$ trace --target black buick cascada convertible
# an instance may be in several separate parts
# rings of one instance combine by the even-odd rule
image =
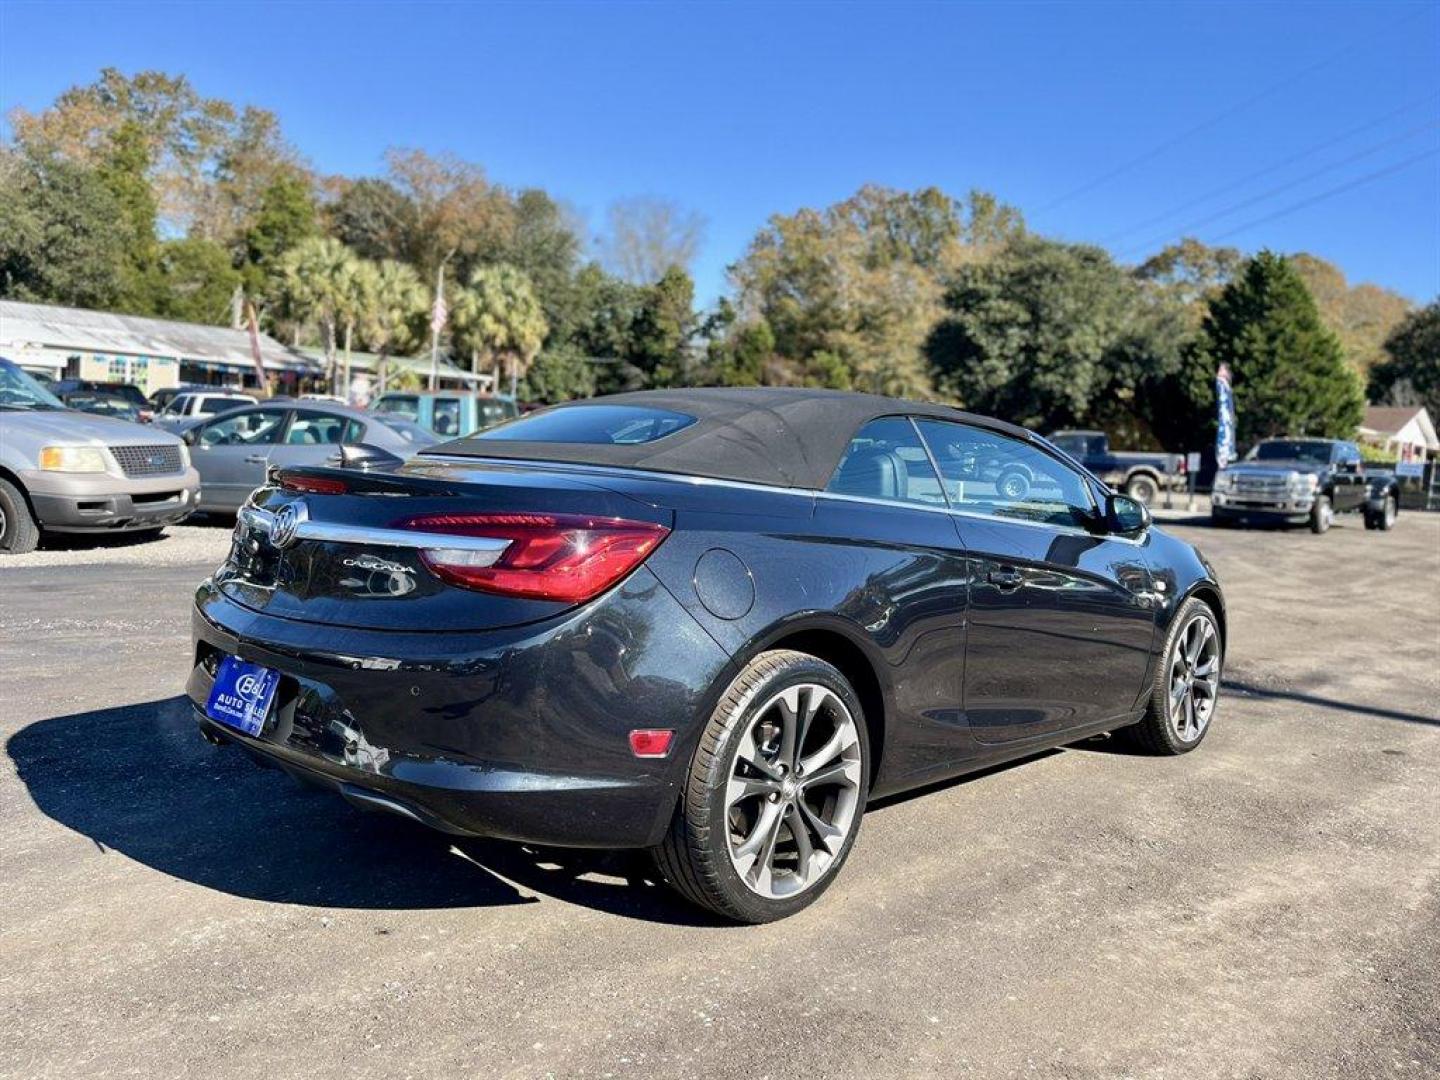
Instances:
[[[735,920],[763,922],[811,904],[835,878],[855,841],[867,800],[1122,727],[1150,752],[1180,754],[1198,746],[1215,714],[1225,639],[1223,595],[1206,560],[1045,440],[1007,424],[938,406],[856,394],[793,389],[648,391],[562,405],[450,442],[390,470],[279,469],[241,511],[228,561],[197,591],[190,697],[210,741],[237,744],[366,808],[388,810],[444,831],[552,845],[651,849],[661,874],[686,897]]]

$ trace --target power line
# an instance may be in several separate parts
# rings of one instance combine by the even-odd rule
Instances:
[[[1160,156],[1174,147],[1240,113],[1267,97],[1296,83],[1358,49],[1372,45],[1391,26],[1387,25],[1361,41],[1350,44],[1228,108],[1164,141],[1150,150],[1069,191],[1039,209],[1038,213],[1043,214],[1107,183],[1121,175]],[[1421,7],[1419,11],[1408,19],[1399,20],[1401,26],[1428,12],[1429,8]]]
[[[1107,246],[1124,237],[1141,231],[1252,182],[1322,151],[1345,142],[1356,135],[1369,131],[1431,100],[1428,96],[1416,100],[1298,152],[1270,165],[1212,189],[1175,207],[1111,234],[1098,241],[1101,246]]]
[[[1426,159],[1440,154],[1440,146],[1418,154],[1382,169],[1377,170],[1288,206],[1265,216],[1252,220],[1213,238],[1213,242],[1224,240],[1250,229],[1288,215],[1337,195],[1403,170]]]
[[[1264,201],[1396,144],[1407,140],[1422,132],[1440,127],[1440,121],[1430,121],[1322,167],[1193,221],[1178,229],[1167,231],[1166,235],[1187,235],[1204,226],[1260,202]],[[1162,240],[1165,236],[1158,236],[1149,241],[1128,246],[1122,254],[1127,255],[1150,248]]]

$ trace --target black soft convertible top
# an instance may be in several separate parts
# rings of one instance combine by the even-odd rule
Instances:
[[[696,388],[632,392],[567,403],[546,411],[578,409],[607,405],[656,408],[694,416],[697,422],[655,441],[632,444],[562,443],[467,437],[432,447],[426,452],[505,460],[530,460],[614,466],[795,488],[823,489],[833,474],[853,435],[865,423],[881,416],[912,415],[967,421],[1029,439],[1029,433],[1011,425],[965,413],[948,406],[913,402],[876,395],[804,388]]]

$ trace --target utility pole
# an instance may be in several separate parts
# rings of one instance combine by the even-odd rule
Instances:
[[[440,331],[445,324],[448,314],[443,297],[444,269],[445,260],[442,261],[437,271],[437,283],[431,323],[432,332],[431,369],[429,380],[429,390],[433,391],[437,389],[438,375],[438,348]]]

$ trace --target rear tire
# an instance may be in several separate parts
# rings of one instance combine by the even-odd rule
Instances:
[[[1330,498],[1325,495],[1318,495],[1316,499],[1310,515],[1309,526],[1311,532],[1318,535],[1327,532],[1333,522],[1333,509]]]
[[[1389,531],[1393,528],[1398,515],[1398,505],[1394,494],[1387,494],[1382,501],[1380,509],[1374,512],[1367,511],[1365,517],[1366,528],[1374,530],[1383,531]]]
[[[1170,626],[1163,651],[1152,682],[1150,698],[1143,719],[1127,731],[1132,743],[1148,753],[1172,756],[1190,752],[1200,745],[1210,728],[1218,703],[1223,655],[1218,621],[1212,608],[1202,600],[1192,597],[1181,606]]]
[[[11,554],[22,554],[35,551],[40,539],[40,529],[22,492],[8,481],[0,478],[0,552]]]
[[[1126,494],[1148,508],[1154,505],[1159,495],[1159,485],[1153,477],[1144,474],[1140,474],[1130,478],[1127,482],[1125,489]]]
[[[732,683],[712,713],[696,749],[669,833],[651,855],[665,880],[690,901],[737,922],[764,923],[794,914],[817,900],[839,874],[857,836],[866,801],[870,762],[865,720],[858,697],[838,669],[810,655],[776,649],[756,656]]]

